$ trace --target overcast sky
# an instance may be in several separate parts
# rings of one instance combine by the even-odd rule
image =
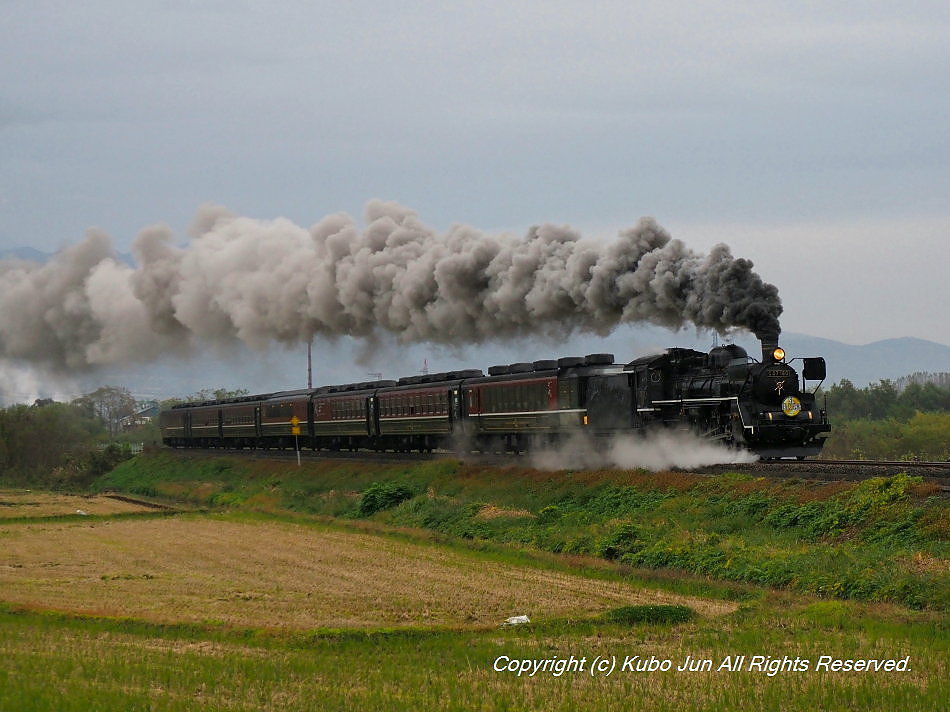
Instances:
[[[400,201],[437,231],[462,222],[486,231],[526,232],[529,226],[553,221],[606,240],[648,215],[698,251],[725,241],[781,292],[784,329],[857,343],[910,335],[950,344],[950,4],[943,2],[715,2],[491,2],[102,1],[66,2],[0,0],[0,248],[30,246],[49,251],[80,240],[88,226],[100,227],[125,251],[141,227],[165,222],[183,237],[199,204],[213,202],[253,218],[286,217],[305,227],[340,210],[359,217],[369,198]]]

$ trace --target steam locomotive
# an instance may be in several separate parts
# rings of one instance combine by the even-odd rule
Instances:
[[[413,451],[442,449],[520,452],[555,443],[581,430],[597,438],[664,427],[687,429],[731,446],[751,450],[763,458],[805,457],[819,454],[831,429],[824,410],[818,407],[814,393],[825,377],[824,358],[787,359],[775,337],[763,339],[761,362],[736,345],[717,346],[707,353],[678,347],[618,365],[611,353],[491,366],[486,376],[481,370],[464,370],[381,381],[356,383],[177,405],[159,414],[163,443],[172,447],[292,448]],[[802,380],[791,363],[802,360]],[[819,381],[809,393],[805,381]]]

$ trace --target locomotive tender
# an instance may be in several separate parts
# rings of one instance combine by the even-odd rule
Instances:
[[[174,447],[256,447],[430,451],[436,448],[517,452],[555,443],[579,431],[603,437],[664,427],[690,429],[704,437],[755,452],[764,458],[817,456],[830,430],[825,411],[817,406],[814,392],[805,391],[805,380],[822,381],[825,377],[824,358],[802,358],[802,381],[777,344],[777,336],[763,338],[761,362],[753,359],[738,345],[717,346],[707,353],[678,347],[618,365],[611,353],[493,366],[488,371],[466,370],[380,381],[349,384],[176,405],[159,416],[164,444]]]

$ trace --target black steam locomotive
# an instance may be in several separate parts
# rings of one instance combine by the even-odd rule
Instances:
[[[554,443],[580,430],[596,437],[663,427],[690,429],[705,437],[750,450],[765,458],[817,456],[830,430],[825,411],[817,406],[814,392],[805,391],[804,380],[821,381],[825,378],[824,358],[803,358],[801,380],[775,339],[763,340],[762,361],[753,359],[737,345],[716,346],[709,353],[677,348],[617,365],[612,354],[595,354],[490,367],[487,375],[477,369],[401,378],[397,381],[374,381],[177,405],[159,415],[164,444],[174,447],[361,449],[405,451],[442,449],[519,452]]]

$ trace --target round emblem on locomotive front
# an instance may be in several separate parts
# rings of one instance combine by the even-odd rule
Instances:
[[[802,409],[801,401],[796,396],[787,396],[782,403],[782,410],[786,416],[793,417],[799,414]]]

